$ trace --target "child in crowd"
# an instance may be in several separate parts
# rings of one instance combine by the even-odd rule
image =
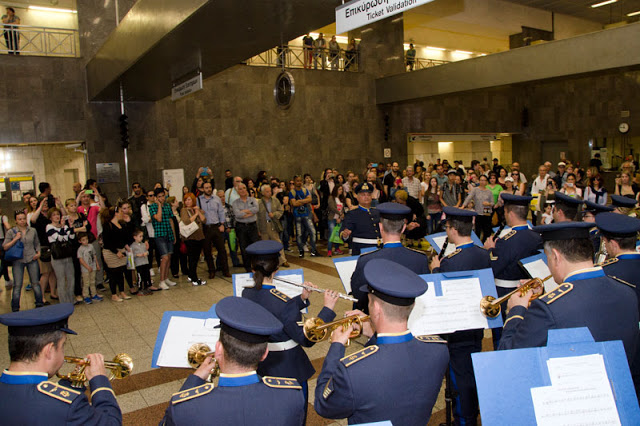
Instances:
[[[85,304],[90,304],[94,301],[98,302],[103,300],[103,298],[97,294],[96,285],[96,272],[100,270],[97,260],[96,254],[93,246],[89,244],[89,238],[87,232],[82,232],[78,235],[79,237],[80,247],[78,248],[77,257],[81,266],[82,278],[83,285],[82,294]]]
[[[158,291],[159,289],[152,286],[150,271],[150,266],[148,257],[149,253],[146,245],[143,241],[143,231],[137,228],[133,233],[134,242],[131,245],[131,249],[133,253],[136,270],[139,276],[139,283],[138,283],[140,290],[138,294],[142,296],[145,295],[151,295],[153,291]]]
[[[553,219],[552,211],[553,205],[553,201],[547,201],[545,205],[544,211],[542,215],[542,217],[543,225],[550,224],[552,223]]]

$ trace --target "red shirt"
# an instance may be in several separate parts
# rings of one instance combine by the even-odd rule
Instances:
[[[88,211],[83,205],[79,205],[77,209],[78,212],[86,215],[88,222],[92,225],[90,230],[97,239],[98,236],[97,219],[100,207],[96,205],[89,206]]]

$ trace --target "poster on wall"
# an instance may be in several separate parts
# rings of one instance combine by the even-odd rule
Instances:
[[[106,183],[120,183],[120,168],[119,163],[96,163],[97,180],[99,184]]]
[[[163,186],[169,189],[169,195],[175,197],[179,200],[182,200],[182,187],[185,186],[184,169],[167,169],[163,171]]]

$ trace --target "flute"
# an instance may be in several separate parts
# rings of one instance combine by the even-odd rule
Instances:
[[[284,283],[303,288],[307,290],[323,293],[327,290],[323,289],[308,286],[308,285],[296,283],[292,281],[284,279],[277,276],[273,278]],[[358,299],[341,293],[338,293],[339,298],[354,302],[358,302]]]

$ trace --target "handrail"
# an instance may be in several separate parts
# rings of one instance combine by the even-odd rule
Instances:
[[[301,46],[290,46],[285,45],[272,48],[243,62],[247,65],[254,66],[279,67],[296,68],[319,69],[333,71],[350,71],[354,72],[359,71],[359,54],[358,50],[352,51],[341,49],[337,52],[330,51],[328,48],[322,49],[307,49]]]
[[[3,24],[0,28],[4,36],[0,37],[0,53],[39,56],[72,57],[79,57],[78,46],[79,38],[77,29],[70,29],[47,27],[25,25]]]

